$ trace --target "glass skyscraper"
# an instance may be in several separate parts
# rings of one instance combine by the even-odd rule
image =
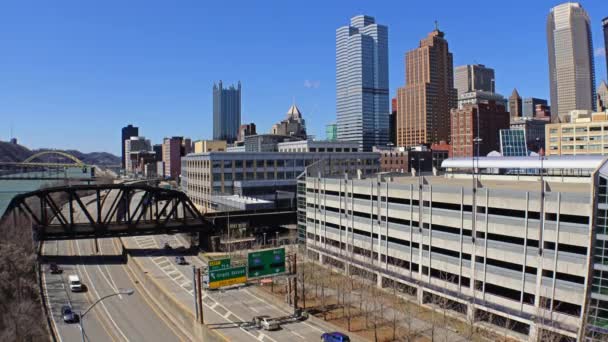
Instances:
[[[228,88],[223,88],[222,80],[218,84],[213,86],[213,140],[224,140],[232,144],[237,138],[239,128],[241,124],[241,84],[239,80],[237,87],[231,86]]]
[[[553,121],[565,122],[570,111],[575,110],[593,110],[595,106],[595,85],[593,51],[589,16],[579,3],[565,3],[552,8],[547,20],[547,40],[549,60],[550,90]]]
[[[351,18],[350,25],[338,28],[336,32],[336,73],[337,95],[337,138],[341,141],[356,141],[364,151],[371,151],[373,146],[387,145],[389,132],[388,57],[388,30],[387,26],[376,24],[373,17],[362,15]]]

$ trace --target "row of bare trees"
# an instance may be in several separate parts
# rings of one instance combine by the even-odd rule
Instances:
[[[298,286],[299,306],[325,320],[341,324],[349,331],[361,333],[371,337],[375,341],[415,341],[425,336],[433,341],[450,341],[456,333],[466,340],[475,341],[513,341],[513,331],[524,333],[521,324],[513,320],[478,309],[474,314],[467,314],[468,306],[449,299],[445,296],[424,293],[423,300],[427,307],[419,306],[415,298],[415,289],[398,282],[385,278],[380,289],[374,274],[361,270],[346,272],[345,265],[339,262],[327,266],[302,258],[298,264]],[[538,337],[543,341],[561,341],[565,336],[541,330]],[[440,274],[441,280],[445,282],[458,283],[445,274]],[[491,326],[500,327],[499,331],[491,328]]]
[[[45,317],[38,285],[38,266],[36,254],[36,247],[32,240],[32,232],[30,220],[25,216],[15,212],[6,216],[0,223],[0,267],[0,341],[49,341],[49,335],[44,318]]]

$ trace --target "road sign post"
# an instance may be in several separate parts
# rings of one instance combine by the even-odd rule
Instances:
[[[209,289],[216,289],[222,287],[240,284],[246,283],[247,279],[247,266],[240,266],[231,268],[223,269],[209,270]]]
[[[251,252],[248,255],[248,278],[255,278],[269,276],[274,276],[280,274],[285,273],[285,248],[277,248],[275,249],[270,249]]]
[[[209,271],[211,271],[227,269],[231,268],[231,259],[229,258],[223,258],[225,259],[211,260],[208,263]]]

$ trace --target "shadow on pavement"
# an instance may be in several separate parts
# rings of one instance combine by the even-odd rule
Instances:
[[[126,252],[132,256],[136,257],[155,256],[193,256],[197,255],[197,252],[190,249],[183,247],[178,248],[167,249],[163,248],[125,248]]]
[[[52,256],[45,256],[41,257],[41,263],[46,264],[54,263],[64,265],[75,265],[82,264],[80,265],[99,264],[126,264],[127,260],[126,256],[120,255],[89,255],[81,256],[73,255],[75,256],[65,255],[56,255]]]

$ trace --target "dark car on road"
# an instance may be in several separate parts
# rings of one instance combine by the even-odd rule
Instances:
[[[186,259],[182,256],[176,256],[175,259],[176,264],[181,265],[186,265],[187,263]]]
[[[77,321],[77,317],[75,313],[73,311],[70,305],[64,305],[63,307],[62,305],[61,311],[64,322],[69,323],[73,323]]]
[[[338,332],[331,332],[329,333],[325,333],[321,335],[321,342],[350,342],[350,338],[346,335],[342,333]]]
[[[53,274],[58,274],[62,273],[62,269],[56,264],[55,263],[51,263],[49,266],[50,273]]]

